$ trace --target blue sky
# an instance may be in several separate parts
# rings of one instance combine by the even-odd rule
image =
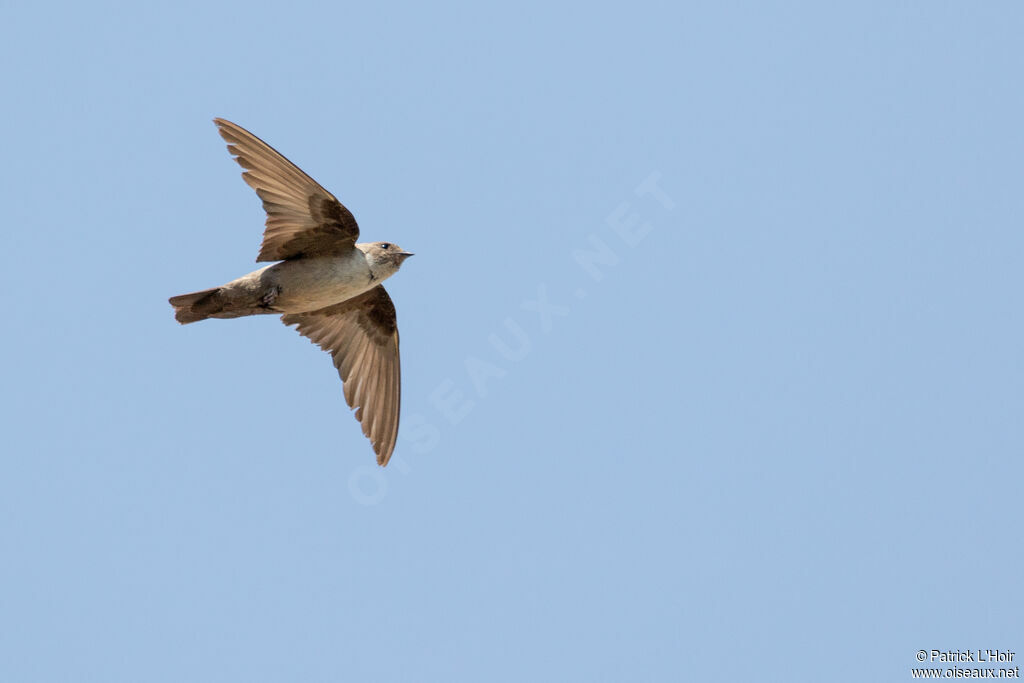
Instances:
[[[1024,648],[1021,624],[1022,341],[1024,170],[1023,11],[1017,3],[743,3],[576,5],[229,4],[7,4],[0,27],[4,80],[2,187],[7,243],[0,497],[0,679],[7,681],[821,681],[909,679],[918,649]],[[379,471],[326,355],[271,317],[177,326],[166,297],[219,284],[253,269],[264,216],[210,121],[215,115],[236,121],[271,143],[339,197],[358,217],[364,240],[391,240],[418,254],[387,285],[398,309],[403,355],[403,426],[393,464]]]

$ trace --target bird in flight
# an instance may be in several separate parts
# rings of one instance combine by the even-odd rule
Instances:
[[[263,314],[281,314],[281,320],[331,354],[343,384],[344,396],[371,443],[381,467],[388,463],[396,444],[400,411],[400,357],[395,307],[381,283],[396,272],[411,253],[390,242],[356,243],[360,231],[352,213],[324,188],[262,140],[236,124],[219,118],[213,120],[243,172],[242,177],[258,194],[268,217],[257,262],[277,262],[217,287],[169,298],[178,322],[186,324],[210,318],[224,319]]]

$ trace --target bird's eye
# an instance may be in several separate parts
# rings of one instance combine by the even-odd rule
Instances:
[[[381,243],[380,247],[385,250],[389,249],[391,245],[388,243]]]

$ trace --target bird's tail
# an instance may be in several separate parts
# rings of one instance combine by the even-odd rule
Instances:
[[[206,319],[222,311],[226,302],[221,294],[222,286],[205,290],[172,297],[168,300],[175,310],[175,319],[182,324],[186,324]]]

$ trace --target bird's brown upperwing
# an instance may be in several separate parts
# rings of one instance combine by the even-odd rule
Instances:
[[[331,194],[282,155],[257,137],[238,125],[223,119],[215,118],[219,133],[228,143],[228,149],[245,171],[241,176],[254,189],[262,201],[267,215],[265,232],[257,261],[273,261],[306,256],[339,255],[353,248],[359,234],[358,225],[352,213]]]

